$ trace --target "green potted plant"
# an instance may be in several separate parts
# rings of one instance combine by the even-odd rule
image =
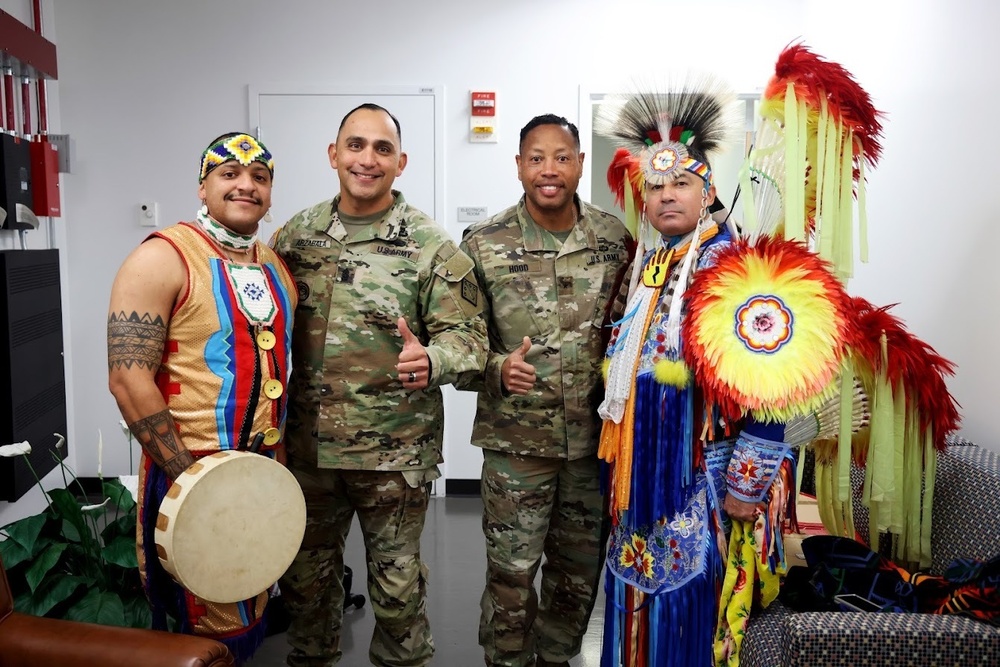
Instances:
[[[88,505],[83,488],[73,471],[57,457],[66,487],[46,490],[32,467],[32,472],[47,501],[47,508],[38,514],[21,519],[0,528],[0,552],[12,591],[16,610],[26,614],[109,625],[149,628],[151,620],[148,604],[140,581],[135,544],[137,509],[133,493],[118,479],[101,479],[103,502]],[[0,456],[26,456],[30,451],[30,443],[24,442],[0,447]],[[65,443],[60,435],[59,447]],[[79,498],[72,490],[79,490]]]

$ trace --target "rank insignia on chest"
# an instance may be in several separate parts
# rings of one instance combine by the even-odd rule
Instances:
[[[674,251],[661,248],[656,251],[644,268],[642,277],[644,285],[648,287],[663,287],[669,274],[669,268]]]
[[[355,267],[351,266],[339,266],[337,270],[337,282],[347,284],[353,284],[355,277]]]
[[[461,283],[461,294],[463,298],[474,306],[478,306],[478,287],[474,282],[467,278],[464,278]]]

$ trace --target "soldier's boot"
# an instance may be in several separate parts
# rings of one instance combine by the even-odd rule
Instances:
[[[569,662],[567,661],[555,662],[551,662],[545,659],[539,655],[536,659],[535,667],[570,667]]]

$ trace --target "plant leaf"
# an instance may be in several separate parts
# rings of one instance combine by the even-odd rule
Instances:
[[[54,509],[58,517],[63,520],[63,536],[72,541],[85,541],[92,537],[78,502],[67,489],[55,489],[49,492]],[[75,534],[70,533],[75,529]]]
[[[115,593],[90,589],[83,599],[67,610],[66,619],[115,626],[125,626],[124,606],[120,597]]]
[[[8,572],[23,562],[30,560],[31,554],[29,550],[19,543],[11,539],[0,541],[0,558]]]
[[[85,587],[93,583],[85,577],[69,576],[64,576],[45,581],[28,599],[23,602],[23,608],[17,608],[20,612],[35,616],[47,616],[53,608],[71,599],[81,586]]]
[[[125,622],[129,627],[150,629],[152,624],[152,617],[150,607],[145,597],[133,597],[133,598],[125,600],[124,607]]]
[[[134,544],[136,536],[136,525],[137,519],[134,512],[130,512],[107,524],[102,531],[101,535],[105,544],[109,544],[121,536],[128,537]]]
[[[9,540],[12,540],[28,551],[29,556],[33,557],[37,553],[35,550],[35,543],[43,528],[47,518],[44,512],[14,522],[0,529],[8,535]],[[12,566],[9,562],[7,566]]]
[[[35,591],[48,573],[58,562],[63,552],[67,548],[66,544],[55,543],[51,545],[35,558],[31,565],[25,573],[25,578],[31,591]]]
[[[110,498],[113,505],[123,512],[129,512],[134,508],[136,504],[131,494],[118,479],[112,479],[103,481],[103,492],[105,496]]]
[[[128,569],[137,568],[138,564],[135,539],[130,539],[126,537],[118,537],[101,551],[105,561]]]
[[[68,541],[76,543],[82,543],[83,537],[79,530],[73,522],[68,519],[63,519],[62,521],[61,530],[63,537]]]

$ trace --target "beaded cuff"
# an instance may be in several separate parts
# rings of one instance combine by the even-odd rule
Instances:
[[[774,478],[775,473],[783,459],[790,454],[791,448],[787,443],[760,438],[743,431],[738,438],[729,465],[726,476],[727,487],[730,495],[744,502],[759,502],[763,500]]]

